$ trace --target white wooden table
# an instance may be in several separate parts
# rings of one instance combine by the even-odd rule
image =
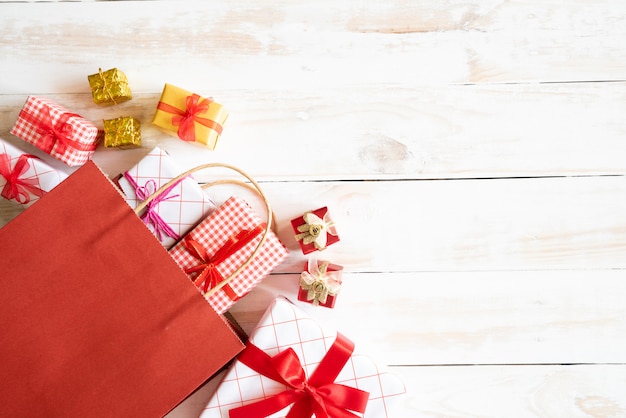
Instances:
[[[402,376],[409,392],[393,417],[626,417],[626,25],[626,2],[621,0],[589,1],[498,0],[416,1],[239,0],[216,2],[192,1],[0,2],[0,137],[42,157],[47,157],[8,133],[28,94],[50,97],[101,126],[101,120],[131,114],[142,122],[143,148],[123,151],[99,148],[94,159],[110,176],[129,168],[157,144],[186,168],[215,160],[240,166],[261,182],[275,209],[279,236],[292,252],[288,260],[232,310],[234,315],[249,332],[274,297],[281,293],[294,299],[303,260],[287,222],[305,211],[328,205],[337,223],[342,240],[323,255],[345,267],[344,287],[334,310],[304,307],[323,324],[339,328],[377,360]],[[205,150],[162,133],[150,124],[161,91],[166,82],[215,98],[231,112],[216,151]],[[102,108],[92,103],[86,76],[99,68],[118,67],[128,75],[135,98],[118,106]],[[168,416],[196,417],[215,387],[209,382]],[[21,212],[17,205],[1,200],[0,226]],[[218,201],[234,189],[220,186],[213,191]],[[222,174],[206,172],[199,180],[206,181]],[[62,163],[46,161],[69,172]]]

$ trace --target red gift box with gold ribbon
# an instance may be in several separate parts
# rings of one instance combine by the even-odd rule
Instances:
[[[30,95],[19,114],[17,121],[11,131],[12,134],[34,145],[50,155],[62,161],[70,166],[80,166],[90,160],[97,147],[99,139],[98,130],[96,126],[86,119],[49,99]]]
[[[324,206],[315,210],[306,212],[303,216],[291,220],[292,229],[303,253],[308,254],[315,251],[323,251],[329,246],[340,241],[335,224],[329,212],[328,207]]]
[[[341,290],[343,266],[329,262],[325,260],[319,260],[315,257],[310,257],[305,265],[300,277],[300,285],[298,293],[298,300],[310,303],[317,306],[322,306],[330,308],[334,307],[338,294]]]
[[[231,197],[214,212],[183,237],[169,252],[172,257],[204,293],[213,288],[241,266],[255,250],[267,225],[253,212],[247,201],[237,197]],[[288,256],[288,251],[274,233],[270,230],[258,253],[243,270],[216,292],[206,298],[217,313],[224,313],[238,300],[245,295]]]

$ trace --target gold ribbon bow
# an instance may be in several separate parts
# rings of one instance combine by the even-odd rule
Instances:
[[[316,249],[321,250],[325,250],[327,241],[328,234],[337,235],[335,225],[327,211],[322,219],[312,212],[306,212],[303,216],[305,223],[297,227],[297,229],[300,233],[296,235],[296,240],[302,240],[305,245],[313,243]]]
[[[312,302],[314,305],[325,304],[328,296],[336,296],[341,289],[340,271],[327,272],[329,261],[323,261],[319,262],[313,258],[308,260],[308,271],[301,272],[300,285],[307,293],[307,300]]]

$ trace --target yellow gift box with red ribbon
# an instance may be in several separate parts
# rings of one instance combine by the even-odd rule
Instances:
[[[211,98],[206,98],[176,86],[166,83],[156,110],[152,123],[168,133],[185,141],[201,144],[212,150],[216,147],[219,138],[222,132],[224,124],[228,117],[228,113],[222,105],[216,102]]]

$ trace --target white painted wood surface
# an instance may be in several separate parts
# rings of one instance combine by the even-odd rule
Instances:
[[[343,240],[324,255],[346,268],[344,289],[334,310],[301,305],[323,324],[340,328],[380,362],[403,376],[409,393],[393,417],[626,417],[626,162],[626,3],[622,1],[408,1],[234,1],[222,2],[186,1],[0,2],[0,136],[66,171],[71,170],[8,133],[28,94],[47,96],[101,125],[100,120],[130,114],[141,120],[144,147],[136,150],[97,150],[94,160],[111,176],[131,166],[155,145],[165,148],[184,168],[216,160],[243,167],[260,181],[274,205],[280,237],[291,250],[291,257],[232,311],[249,332],[271,299],[280,293],[294,298],[303,257],[290,233],[288,220],[307,210],[329,205]],[[222,102],[231,113],[216,151],[204,150],[168,136],[149,125],[164,82],[176,84]],[[111,108],[92,104],[86,77],[100,68],[120,67],[130,79],[134,100]],[[215,387],[211,381],[168,415],[177,418],[195,417]],[[0,203],[0,226],[22,210],[4,199]],[[211,191],[218,202],[235,190],[221,185]],[[224,176],[218,172],[199,175],[202,182]]]

